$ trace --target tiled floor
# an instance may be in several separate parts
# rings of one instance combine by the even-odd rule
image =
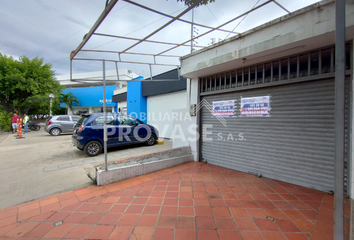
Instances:
[[[322,240],[333,239],[333,196],[317,191],[265,178],[260,178],[240,172],[201,163],[188,163],[179,166],[101,187],[91,186],[12,207],[0,211],[0,239],[86,239],[151,240],[226,240],[230,239],[300,240],[304,239]],[[346,218],[346,234],[349,232],[348,216]],[[345,208],[349,211],[349,203]]]

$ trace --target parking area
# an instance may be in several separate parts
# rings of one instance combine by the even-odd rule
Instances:
[[[253,175],[207,164],[193,162],[103,186],[89,186],[6,209],[0,210],[0,237],[12,239],[106,239],[137,240],[300,240],[333,240],[334,212],[333,195],[307,188],[265,178],[259,178]],[[348,238],[349,232],[349,205],[346,201],[345,233]]]
[[[62,135],[54,137],[45,132],[43,128],[37,132],[30,132],[21,139],[17,139],[15,134],[2,133],[0,137],[0,179],[2,186],[0,189],[0,209],[1,209],[25,202],[78,188],[85,186],[92,185],[92,180],[87,176],[88,172],[93,171],[94,167],[104,163],[104,155],[102,154],[93,158],[86,156],[84,152],[79,150],[71,144],[71,134]],[[172,145],[170,141],[164,141],[164,145],[155,145],[150,147],[139,145],[113,148],[108,150],[108,161],[113,162],[124,159],[166,150],[171,149]]]

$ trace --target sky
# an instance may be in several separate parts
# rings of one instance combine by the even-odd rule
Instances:
[[[106,0],[2,0],[0,4],[0,53],[13,56],[15,58],[22,56],[33,58],[37,57],[43,58],[45,63],[51,63],[56,75],[69,74],[70,68],[69,54],[81,43],[84,36],[94,24],[104,9]],[[166,23],[170,19],[160,15],[147,11],[123,1],[118,2],[96,32],[121,36],[137,38],[143,38]],[[217,0],[213,3],[194,9],[194,22],[213,27],[217,27],[248,10],[267,1],[265,0]],[[287,14],[288,13],[272,2],[265,6],[223,27],[227,30],[241,33],[267,22]],[[160,32],[152,36],[150,40],[178,43],[189,40],[191,36],[191,24],[175,21]],[[93,36],[83,49],[122,51],[135,42],[133,41],[97,36]],[[132,0],[148,7],[170,15],[176,16],[187,8],[184,4],[175,0]],[[218,31],[211,33],[196,40],[195,45],[206,47],[212,43],[212,38],[216,42],[237,35]],[[73,73],[97,71],[102,69],[102,63],[89,61],[73,61]],[[155,54],[168,49],[170,46],[160,44],[144,43],[128,51],[133,52]],[[158,66],[152,65],[152,74],[155,75],[172,69],[179,64],[178,58],[156,57],[157,63],[171,64],[175,66]],[[278,0],[279,3],[291,12],[312,4],[319,0]],[[126,68],[144,77],[150,77],[149,65],[145,64],[118,63],[118,68]],[[88,53],[84,52],[77,55],[79,57],[91,57],[118,60],[117,54],[95,53]],[[121,60],[125,61],[152,62],[152,57],[132,55],[122,55]],[[171,55],[183,56],[190,53],[190,47],[181,47],[165,53]],[[195,26],[193,33],[195,37],[203,34],[207,29]],[[181,18],[192,22],[192,10]],[[106,69],[115,69],[114,63],[107,63]]]

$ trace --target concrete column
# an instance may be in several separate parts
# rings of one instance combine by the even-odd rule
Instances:
[[[189,101],[191,105],[194,104],[198,104],[199,99],[198,84],[198,78],[194,78],[196,79],[190,79],[190,96],[189,94],[187,95],[191,97]],[[191,149],[194,160],[195,161],[199,161],[199,147],[198,141],[191,141],[190,144]],[[191,117],[192,121],[192,124],[198,124],[198,112],[197,115],[193,117]],[[200,132],[201,126],[198,127],[198,128]]]

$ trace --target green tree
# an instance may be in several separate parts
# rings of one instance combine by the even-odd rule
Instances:
[[[66,108],[66,115],[67,113],[67,112],[68,107],[71,111],[72,109],[73,103],[79,104],[79,102],[76,96],[75,96],[71,93],[70,92],[66,94],[61,93],[59,99],[60,103],[64,103]]]
[[[46,96],[52,93],[60,92],[61,87],[55,79],[55,76],[51,64],[43,64],[44,60],[37,57],[32,60],[24,56],[21,57],[17,60],[10,56],[4,55],[0,53],[0,103],[3,107],[6,113],[13,111],[18,108],[20,115],[26,106],[32,102],[31,98],[38,96]]]
[[[195,7],[198,7],[202,5],[207,5],[208,3],[215,2],[215,0],[178,0],[176,1],[180,2],[178,1],[183,2],[186,4],[184,5],[191,6],[195,5]]]

